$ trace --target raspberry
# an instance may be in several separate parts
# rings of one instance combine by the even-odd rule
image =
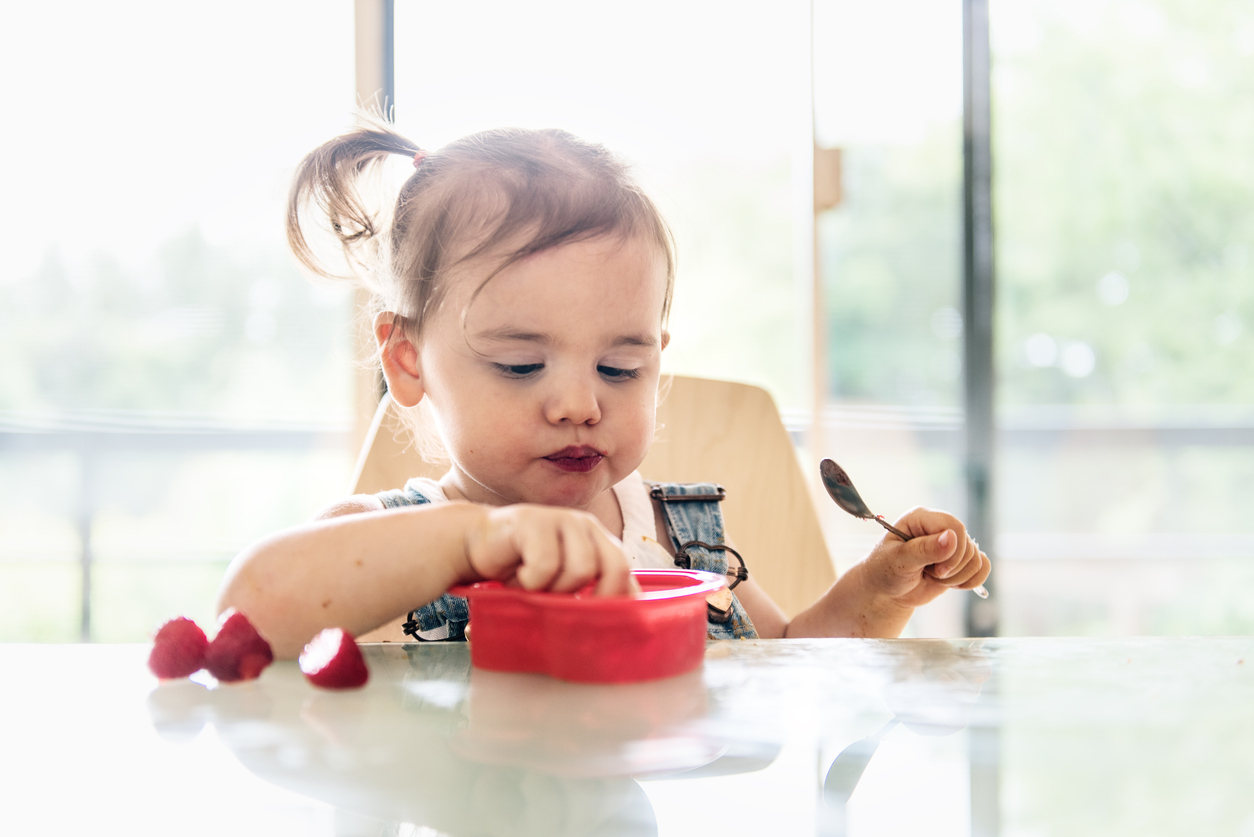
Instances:
[[[184,678],[196,672],[204,665],[205,655],[209,642],[204,633],[193,621],[183,617],[177,617],[164,623],[155,634],[148,662],[150,670],[160,679]]]
[[[361,687],[368,681],[369,673],[360,650],[351,634],[339,628],[329,628],[322,631],[307,644],[299,658],[299,665],[308,680],[316,686],[329,689],[344,689]]]
[[[221,615],[219,631],[209,646],[205,655],[204,665],[212,675],[220,681],[227,682],[255,679],[273,660],[273,653],[269,644],[256,630],[245,615],[230,608]]]

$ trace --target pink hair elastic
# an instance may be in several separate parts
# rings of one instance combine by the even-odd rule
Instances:
[[[420,167],[427,156],[427,152],[424,150],[419,150],[414,156],[413,161],[413,165],[416,169]]]

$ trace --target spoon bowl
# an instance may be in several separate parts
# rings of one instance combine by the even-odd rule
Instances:
[[[875,515],[871,512],[862,499],[845,471],[831,459],[823,459],[820,464],[820,473],[825,487],[829,494],[838,506],[853,516],[864,519],[875,519]]]

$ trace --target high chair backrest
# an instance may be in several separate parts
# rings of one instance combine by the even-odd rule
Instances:
[[[728,490],[723,510],[728,534],[743,555],[752,576],[791,617],[815,601],[833,582],[836,576],[807,484],[789,437],[770,394],[756,386],[708,379],[677,376],[662,379],[664,396],[658,408],[659,434],[640,471],[648,480],[671,482],[717,482]],[[371,493],[402,486],[409,478],[419,476],[438,478],[446,469],[423,460],[411,442],[411,433],[401,421],[396,404],[385,396],[368,433],[354,474],[354,493]],[[367,634],[364,640],[386,638]]]

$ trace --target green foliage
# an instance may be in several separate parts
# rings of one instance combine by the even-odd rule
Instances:
[[[1253,45],[1249,4],[1160,0],[1151,4],[1088,3],[1083,11],[1048,3],[1000,4],[993,7],[996,242],[998,266],[997,351],[1000,400],[1007,404],[1055,403],[1146,404],[1246,402],[1254,398],[1254,383],[1239,371],[1254,362],[1254,284],[1250,280],[1254,265],[1254,79],[1247,70]],[[1034,334],[1050,335],[1060,352],[1079,342],[1092,347],[1095,364],[1089,375],[1071,377],[1059,362],[1036,366],[1027,359],[1027,340]]]
[[[1014,1],[993,4],[994,188],[997,271],[996,356],[999,402],[1005,405],[1053,404],[1142,405],[1251,402],[1254,381],[1239,371],[1254,363],[1254,91],[1248,64],[1254,52],[1254,11],[1247,2],[1062,3]],[[958,125],[940,126],[914,145],[845,148],[846,201],[821,222],[820,239],[829,328],[828,359],[833,397],[899,403],[956,405],[960,385],[954,358],[962,348],[941,309],[959,309],[961,257],[961,149]],[[1027,341],[1039,335],[1035,354]]]
[[[43,410],[92,409],[169,410],[243,414],[303,412],[327,404],[346,404],[349,384],[347,293],[314,285],[301,278],[286,255],[276,252],[244,252],[210,244],[195,230],[164,243],[150,269],[126,268],[105,255],[85,264],[67,264],[54,248],[33,277],[0,283],[0,409]]]
[[[818,235],[828,328],[827,358],[832,398],[926,405],[956,406],[960,390],[961,325],[956,311],[960,308],[961,230],[961,146],[955,125],[933,131],[916,145],[844,149],[844,202],[820,221]]]
[[[33,276],[0,283],[0,410],[78,413],[102,410],[136,411],[158,420],[168,411],[297,423],[309,418],[343,420],[350,408],[349,295],[346,290],[313,285],[298,274],[284,252],[214,246],[193,230],[163,244],[150,267],[124,266],[103,255],[85,264],[71,264],[53,249]],[[73,517],[80,501],[93,507],[92,636],[108,641],[144,641],[155,624],[181,612],[212,624],[212,601],[227,559],[246,542],[302,519],[344,491],[349,460],[343,451],[274,452],[120,451],[100,453],[92,479],[73,451],[51,453],[7,453],[0,466],[0,641],[78,641],[80,619],[79,531]]]

